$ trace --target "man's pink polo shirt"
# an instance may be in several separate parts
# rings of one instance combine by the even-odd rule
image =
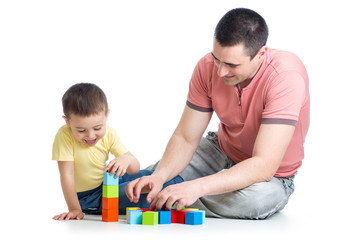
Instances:
[[[294,175],[301,165],[304,157],[304,150],[303,146],[309,126],[310,112],[309,84],[307,72],[301,60],[294,54],[287,52],[268,48],[262,66],[249,85],[241,90],[240,105],[239,104],[239,90],[237,86],[229,86],[225,84],[222,78],[217,75],[217,68],[210,53],[204,56],[198,63],[191,78],[187,102],[188,106],[199,111],[215,111],[220,120],[218,131],[219,144],[225,154],[237,163],[242,161],[252,156],[255,140],[261,124],[290,124],[296,127],[293,137],[277,172],[274,176],[281,177],[288,177]]]

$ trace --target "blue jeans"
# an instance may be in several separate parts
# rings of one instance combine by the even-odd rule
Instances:
[[[125,188],[128,183],[134,180],[143,176],[147,176],[152,174],[154,170],[141,170],[136,174],[132,175],[126,174],[119,178],[119,214],[125,214],[126,208],[128,207],[132,207],[149,208],[150,204],[151,203],[147,203],[146,198],[147,194],[141,194],[140,198],[138,203],[134,203],[130,202],[125,193]],[[83,212],[87,214],[102,214],[102,184],[100,186],[94,189],[88,191],[82,192],[77,193],[80,204]],[[183,182],[182,177],[176,175],[176,177],[164,184],[163,188],[167,187],[167,186]]]

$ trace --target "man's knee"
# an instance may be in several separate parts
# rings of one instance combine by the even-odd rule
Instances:
[[[258,183],[241,190],[220,195],[203,197],[200,200],[207,209],[210,215],[219,216],[225,218],[254,219],[265,219],[284,208],[288,201],[288,197],[284,188],[280,181],[278,179],[274,179],[269,182]]]
[[[240,192],[240,196],[239,200],[244,197],[244,203],[240,209],[239,214],[238,212],[240,218],[255,219],[265,219],[271,216],[275,213],[283,209],[288,201],[288,197],[284,188],[281,182],[278,179],[274,178],[269,182],[257,183],[237,192]]]

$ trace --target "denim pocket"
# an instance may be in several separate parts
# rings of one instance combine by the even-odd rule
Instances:
[[[87,191],[83,192],[79,192],[77,193],[79,201],[80,204],[83,212],[87,214],[101,214],[102,204],[102,185],[100,185],[100,186],[94,189]]]

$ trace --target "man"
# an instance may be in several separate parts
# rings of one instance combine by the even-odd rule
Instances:
[[[271,49],[266,46],[268,30],[265,20],[258,14],[252,10],[240,8],[229,11],[219,22],[215,31],[213,51],[202,58],[198,63],[191,78],[186,106],[181,119],[169,142],[161,161],[157,164],[154,174],[135,180],[127,185],[126,191],[130,201],[137,202],[141,193],[148,192],[147,201],[152,202],[151,209],[171,208],[176,201],[178,210],[187,205],[206,210],[206,215],[212,217],[252,219],[264,219],[283,209],[294,189],[293,184],[294,176],[301,165],[304,154],[303,145],[309,125],[310,102],[309,97],[307,72],[301,61],[293,53]],[[220,119],[218,132],[209,133],[205,139],[202,136],[211,119],[214,110]],[[184,178],[185,182],[161,190],[163,184],[179,174]]]

